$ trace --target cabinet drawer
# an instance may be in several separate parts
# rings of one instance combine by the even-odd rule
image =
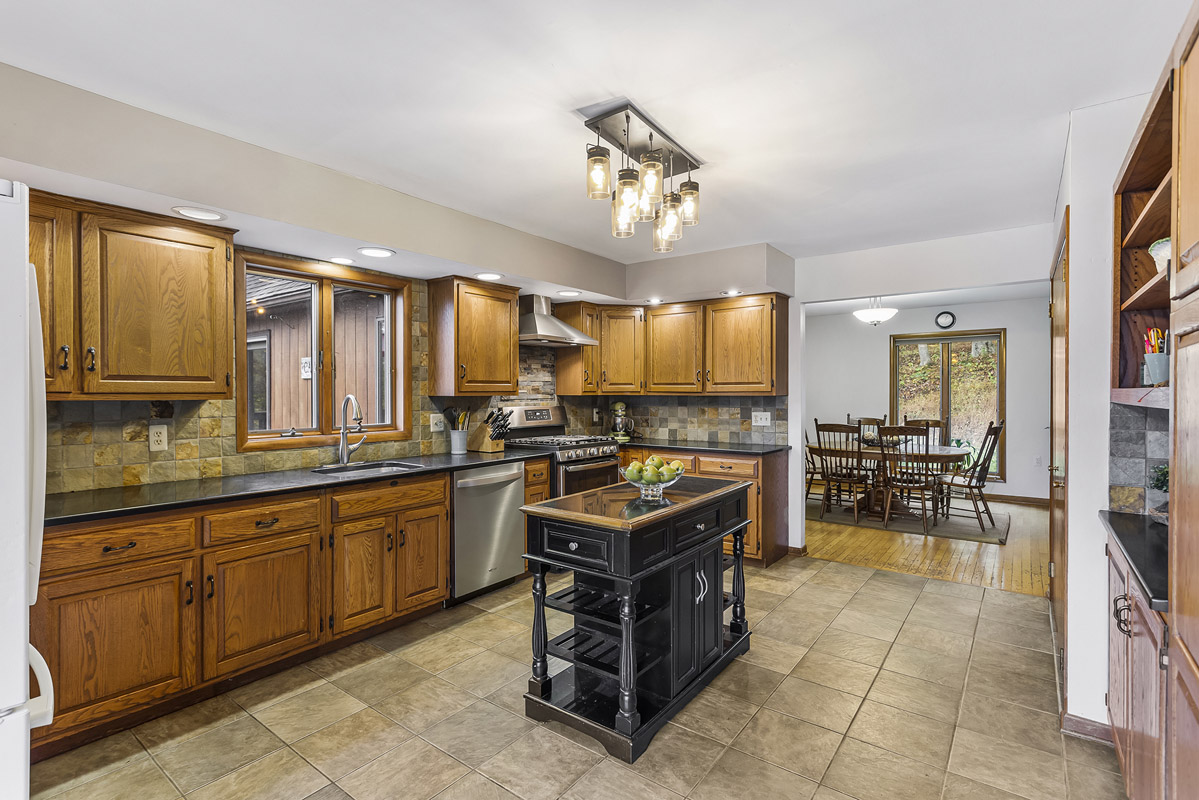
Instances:
[[[275,533],[286,532],[319,526],[319,499],[309,499],[205,515],[202,523],[203,541],[205,545],[223,544]]]
[[[548,483],[550,474],[549,467],[549,461],[546,459],[541,459],[534,461],[526,461],[524,465],[525,477],[525,486],[543,484]]]
[[[424,506],[444,502],[447,494],[446,476],[434,479],[409,481],[393,480],[386,484],[373,486],[366,489],[335,494],[332,499],[332,516],[335,521],[358,516],[379,514],[387,511]]]
[[[674,524],[674,552],[678,553],[687,548],[693,542],[710,536],[721,527],[721,514],[720,505],[713,505],[676,520]]]
[[[138,560],[185,551],[195,547],[195,518],[129,524],[117,527],[44,537],[43,547],[42,570],[47,574],[88,569],[100,566]]]
[[[611,561],[611,542],[609,538],[596,532],[564,527],[548,526],[544,529],[544,553],[546,557],[567,563],[608,570],[612,568]]]
[[[753,478],[758,477],[758,460],[753,458],[735,457],[724,456],[720,457],[700,455],[698,459],[698,472],[705,475]]]
[[[686,473],[694,473],[696,470],[696,456],[693,454],[676,453],[662,450],[649,450],[645,452],[644,457],[657,456],[663,459],[668,464],[676,460],[683,462]]]

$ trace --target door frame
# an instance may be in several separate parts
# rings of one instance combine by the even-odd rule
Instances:
[[[1051,304],[1050,342],[1051,364],[1050,372],[1051,390],[1050,461],[1047,478],[1049,482],[1048,495],[1050,499],[1049,530],[1050,559],[1055,571],[1049,581],[1052,620],[1054,629],[1055,643],[1060,653],[1060,721],[1065,719],[1067,704],[1067,648],[1068,610],[1066,602],[1068,587],[1068,534],[1069,416],[1069,268],[1069,234],[1070,206],[1064,208],[1063,221],[1057,237],[1049,276]],[[1064,379],[1062,387],[1057,386],[1053,362],[1054,326],[1054,315],[1057,310],[1052,308],[1053,285],[1060,267],[1065,299],[1064,320]],[[1061,421],[1061,447],[1063,472],[1061,530],[1055,530],[1053,507],[1054,455],[1057,451],[1058,423],[1055,410],[1059,390],[1066,418]],[[1060,546],[1061,563],[1056,562],[1055,555]]]

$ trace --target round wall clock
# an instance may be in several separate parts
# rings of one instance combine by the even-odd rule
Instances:
[[[942,311],[935,316],[935,324],[942,329],[950,329],[956,322],[956,316],[952,312],[946,311]]]

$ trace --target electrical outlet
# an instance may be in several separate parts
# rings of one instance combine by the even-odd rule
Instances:
[[[759,427],[771,425],[771,412],[752,412],[752,426]]]
[[[163,424],[152,424],[148,426],[149,446],[149,451],[167,451],[168,443],[167,425]]]
[[[445,429],[445,418],[440,414],[431,415],[430,422],[430,428],[431,432],[443,432]]]
[[[593,408],[593,422],[596,423],[600,422],[601,418],[600,414],[600,410],[597,408]]]

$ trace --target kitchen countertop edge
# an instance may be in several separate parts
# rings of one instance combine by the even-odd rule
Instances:
[[[1099,517],[1127,560],[1135,577],[1150,603],[1151,610],[1165,613],[1169,612],[1168,581],[1168,527],[1156,522],[1146,515],[1107,511],[1099,511]]]

